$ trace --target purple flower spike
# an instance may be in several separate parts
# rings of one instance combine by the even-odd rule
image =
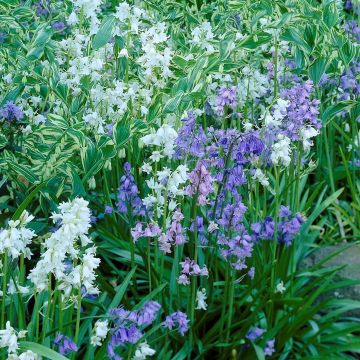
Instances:
[[[184,334],[188,331],[189,327],[188,325],[189,321],[186,314],[180,311],[178,311],[166,317],[165,321],[163,322],[163,326],[168,329],[171,330],[176,327],[180,335],[184,336]]]
[[[257,340],[259,338],[264,334],[265,330],[258,327],[254,327],[250,329],[246,336],[246,338],[253,342]]]
[[[54,343],[58,348],[60,354],[65,355],[69,354],[71,352],[77,352],[78,350],[78,348],[76,344],[68,337],[62,334],[58,333],[54,341]]]
[[[233,86],[229,88],[222,88],[218,91],[218,95],[216,99],[216,108],[219,115],[223,115],[224,113],[225,106],[229,106],[231,109],[235,109],[237,105],[237,90],[235,86]]]
[[[139,196],[139,191],[134,178],[131,172],[131,165],[127,162],[124,167],[125,174],[121,177],[120,182],[120,186],[118,189],[118,201],[117,205],[119,213],[127,213],[130,211],[132,215],[144,215],[144,209],[141,200]]]
[[[189,174],[189,179],[191,183],[186,189],[186,193],[190,196],[197,195],[198,197],[198,202],[200,205],[204,205],[208,203],[207,197],[213,190],[213,180],[210,174],[207,170],[203,162],[199,161],[196,166],[194,170]]]
[[[274,349],[275,344],[275,340],[273,339],[268,341],[267,340],[266,347],[264,349],[264,354],[267,356],[271,356],[275,351],[275,347]]]
[[[16,105],[13,101],[9,101],[1,108],[0,109],[0,120],[1,118],[9,122],[11,122],[15,120],[17,121],[21,120],[24,116],[24,114],[21,108]]]
[[[55,21],[57,22],[53,22],[52,25],[53,29],[60,32],[64,30],[66,26],[64,22],[62,21]]]
[[[105,206],[104,214],[108,215],[111,214],[112,214],[113,210],[112,206],[108,205]]]

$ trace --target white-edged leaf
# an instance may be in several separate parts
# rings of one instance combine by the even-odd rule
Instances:
[[[92,44],[92,48],[96,50],[107,44],[107,43],[110,39],[112,35],[112,29],[115,21],[115,17],[112,15],[108,15],[108,16],[104,18],[97,33],[94,38]]]

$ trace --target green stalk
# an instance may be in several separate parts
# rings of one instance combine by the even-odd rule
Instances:
[[[279,209],[280,189],[280,168],[277,166],[275,166],[275,197],[274,220],[274,239],[272,245],[271,269],[271,282],[270,286],[271,296],[270,294],[272,300],[274,295],[275,290],[276,264],[277,241],[278,213]],[[270,324],[272,323],[273,309],[273,301],[270,308],[271,309],[269,319]]]
[[[167,186],[165,190],[164,203],[163,221],[162,228],[162,232],[165,233],[166,229],[167,212],[168,194],[168,189]],[[164,276],[164,269],[165,255],[162,251],[161,257],[160,284],[162,284],[163,274]]]
[[[326,153],[326,157],[327,161],[329,178],[332,192],[334,193],[335,191],[335,185],[333,173],[333,168],[331,159],[330,154],[329,144],[327,135],[326,126],[323,128],[324,140],[325,147]]]
[[[58,291],[58,308],[59,306],[58,318],[59,330],[61,334],[63,330],[63,309],[62,296],[61,291]]]
[[[152,286],[151,269],[151,251],[150,242],[150,238],[148,238],[147,249],[147,266],[148,270],[149,288],[150,293],[152,290]]]
[[[129,78],[129,52],[131,36],[130,29],[130,21],[128,25],[129,27],[129,29],[127,34],[126,43],[126,48],[128,52],[128,55],[126,59],[125,77],[125,81],[127,85],[128,84]]]
[[[294,210],[294,186],[295,182],[294,181],[295,161],[291,161],[289,169],[289,185],[288,185],[290,189],[289,194],[289,198],[287,198],[287,200],[290,205],[292,210]]]
[[[263,207],[262,212],[263,210],[262,217],[268,216],[267,215],[267,198],[266,194],[267,192],[266,187],[264,187],[263,202]]]
[[[256,201],[255,216],[255,220],[256,222],[258,218],[260,213],[260,206],[259,189],[259,183],[260,182],[256,181],[255,188],[255,197]]]
[[[77,312],[76,321],[75,332],[74,341],[77,345],[78,342],[80,325],[81,307],[82,298],[81,293],[81,288],[78,289],[77,304]]]
[[[195,319],[195,306],[197,286],[197,280],[196,276],[193,276],[191,280],[191,289],[190,312],[190,323],[192,328],[190,332],[190,349],[188,355],[188,359],[190,360],[191,356],[192,348],[194,343],[195,331],[194,321]],[[193,259],[195,263],[197,263],[198,251],[197,225],[196,219],[197,211],[197,195],[194,200],[193,210],[194,228],[193,237],[194,235],[194,254]]]
[[[228,318],[226,332],[226,342],[228,342],[230,337],[231,323],[232,323],[233,311],[234,300],[235,284],[234,273],[230,270],[232,273],[230,277],[230,283],[231,281],[229,288],[229,301]]]
[[[21,254],[20,257],[19,278],[19,285],[22,286],[25,282],[25,271],[24,258],[24,254]]]
[[[220,321],[220,325],[221,339],[223,336],[223,334],[226,310],[226,301],[223,301],[222,304],[221,317]],[[226,299],[228,298],[229,288],[229,264],[227,264],[226,267],[225,282],[224,295],[224,299]]]
[[[11,295],[9,296],[10,300],[8,313],[8,317],[7,317],[10,322],[12,323],[13,309],[13,296]]]
[[[44,343],[45,337],[47,330],[47,326],[50,315],[51,305],[52,292],[51,277],[51,273],[49,274],[48,291],[48,298],[46,311],[44,321],[43,319],[42,334],[41,339],[41,343]]]
[[[2,286],[2,298],[1,317],[1,329],[4,329],[5,325],[5,309],[7,281],[7,269],[8,255],[6,251],[3,256],[3,267]]]
[[[39,338],[39,326],[40,318],[38,308],[38,299],[37,294],[35,289],[34,294],[34,299],[35,305],[34,307],[36,312],[35,317],[35,342],[38,342]]]
[[[203,130],[206,131],[207,127],[206,117],[206,113],[204,111],[202,119],[203,126]]]
[[[298,211],[299,210],[300,200],[300,178],[301,166],[302,150],[300,145],[298,145],[298,149],[297,154],[298,154],[297,161],[297,174],[296,179],[295,198],[295,206],[294,211]]]
[[[278,44],[276,36],[275,39],[275,51],[274,58],[275,56],[274,63],[274,100],[276,99],[278,91],[278,81],[277,76],[278,70]]]

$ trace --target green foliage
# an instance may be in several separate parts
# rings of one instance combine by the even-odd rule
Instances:
[[[348,313],[360,310],[359,301],[333,298],[334,292],[345,287],[359,285],[358,281],[336,278],[340,267],[327,267],[326,262],[339,251],[310,268],[304,269],[304,260],[319,246],[360,239],[360,184],[358,167],[360,106],[357,92],[340,94],[339,78],[359,60],[359,47],[343,28],[345,19],[354,17],[354,12],[344,10],[334,1],[233,0],[227,1],[173,1],[145,0],[140,2],[151,14],[143,26],[167,23],[167,44],[171,45],[170,76],[155,67],[150,82],[140,60],[148,43],[113,16],[119,1],[108,1],[98,15],[99,29],[90,35],[91,20],[70,1],[50,1],[53,11],[44,17],[36,15],[35,1],[0,0],[0,32],[6,35],[1,45],[0,108],[10,101],[34,108],[37,115],[45,114],[45,120],[37,122],[28,111],[20,122],[0,122],[0,225],[5,227],[7,219],[18,220],[26,208],[38,219],[31,225],[40,235],[33,243],[35,259],[43,252],[41,245],[50,233],[49,217],[61,200],[86,197],[98,222],[91,233],[102,261],[96,279],[101,293],[96,299],[83,299],[80,325],[76,325],[76,307],[70,303],[63,307],[55,286],[34,296],[22,295],[19,290],[4,297],[3,305],[11,322],[18,330],[27,328],[29,341],[19,341],[19,350],[32,350],[47,359],[66,359],[51,348],[56,332],[62,332],[73,339],[77,331],[77,344],[81,348],[77,358],[101,360],[106,358],[106,341],[97,348],[89,345],[95,320],[106,318],[109,309],[122,306],[137,311],[147,300],[161,301],[162,311],[153,328],[147,329],[141,339],[156,347],[158,359],[266,359],[264,350],[268,341],[277,339],[273,359],[350,359],[360,353],[359,318]],[[257,269],[254,282],[244,273],[236,278],[213,245],[199,247],[198,259],[201,266],[207,262],[213,271],[208,279],[194,282],[207,290],[209,309],[194,313],[189,334],[182,338],[176,331],[164,332],[160,318],[180,309],[191,313],[190,301],[195,292],[178,284],[179,262],[192,253],[181,248],[173,254],[162,254],[153,243],[134,243],[130,232],[136,221],[135,215],[115,211],[110,215],[104,215],[104,205],[117,205],[119,181],[124,174],[122,166],[126,160],[134,165],[133,175],[142,198],[149,194],[142,165],[149,160],[150,153],[139,142],[140,137],[156,131],[164,123],[173,123],[178,130],[185,112],[194,109],[207,109],[220,84],[243,84],[238,90],[244,98],[241,116],[234,120],[230,109],[218,123],[205,110],[196,119],[205,132],[211,127],[240,129],[247,120],[257,129],[260,121],[257,111],[260,103],[249,96],[250,81],[257,77],[255,70],[271,65],[279,71],[273,59],[294,61],[291,75],[314,82],[314,97],[320,100],[320,118],[323,126],[309,154],[303,154],[298,146],[292,146],[293,161],[287,170],[268,166],[267,173],[271,185],[265,191],[256,183],[247,184],[238,191],[249,213],[245,226],[277,213],[278,207],[286,204],[306,217],[299,236],[290,246],[275,246],[269,241],[257,246],[248,265]],[[3,255],[3,265],[8,268],[8,279],[22,286],[29,285],[25,272],[34,265],[34,260],[10,261]],[[210,22],[214,34],[210,42],[215,50],[209,51],[192,41],[194,28],[206,22]],[[263,110],[271,110],[280,94],[279,83],[288,69],[284,66],[283,73],[273,79],[269,69],[269,96]],[[124,97],[123,112],[117,103],[110,112],[105,101],[94,102],[94,93],[115,88],[120,83],[118,93],[108,91],[107,98]],[[78,49],[64,46],[61,42],[76,32],[88,40],[84,52],[74,56]],[[95,69],[81,74],[81,60],[96,68],[96,55],[109,53],[98,78]],[[76,26],[57,31],[53,22],[66,20],[75,8],[79,18]],[[256,342],[250,342],[246,335],[255,324],[268,331]],[[186,229],[194,222],[191,206],[183,201],[175,206],[184,206]],[[103,119],[101,131],[84,117],[94,113]],[[159,161],[159,168],[181,165],[183,160],[166,160]],[[278,293],[268,285],[276,279],[283,281],[285,290]],[[202,216],[208,226],[211,216],[202,209],[195,209],[195,215]],[[44,323],[49,301],[52,305],[49,324]],[[129,360],[134,354],[136,345],[126,348]],[[139,88],[144,90],[138,98],[132,96]],[[285,41],[290,50],[281,54]],[[6,74],[11,74],[11,81],[2,80]],[[308,160],[316,161],[316,165],[308,166]],[[166,45],[159,45],[161,55]],[[222,187],[221,181],[213,195]],[[76,87],[72,81],[78,75]],[[327,77],[338,82],[324,81]]]

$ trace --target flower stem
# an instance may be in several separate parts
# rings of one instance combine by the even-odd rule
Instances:
[[[2,286],[2,298],[1,317],[1,329],[4,329],[5,323],[5,309],[6,297],[7,277],[7,269],[8,255],[6,251],[3,256],[3,267]]]
[[[149,288],[150,293],[152,290],[152,284],[151,267],[151,253],[150,238],[148,238],[147,247],[147,266],[148,270]]]
[[[20,262],[19,273],[20,271],[19,278],[19,285],[22,286],[24,285],[25,281],[25,271],[24,258],[24,254],[21,254],[20,257]]]
[[[75,335],[74,340],[77,345],[79,336],[80,323],[81,307],[82,298],[81,294],[81,290],[80,287],[78,291],[77,302],[77,313],[76,320]]]
[[[59,330],[61,334],[63,330],[63,311],[62,296],[61,291],[58,291],[58,305],[59,309],[58,316]]]
[[[276,266],[276,257],[277,247],[278,235],[277,237],[278,221],[279,204],[280,196],[280,169],[275,165],[275,197],[274,220],[274,238],[272,246],[271,270],[271,285],[270,283],[271,298],[273,301],[273,296],[275,292],[275,288]],[[273,303],[271,303],[271,310],[269,318],[270,323],[272,322],[273,310]]]
[[[191,286],[192,286],[191,290],[190,313],[190,322],[191,326],[190,337],[190,347],[188,357],[189,360],[191,357],[192,348],[194,343],[195,331],[194,329],[195,311],[196,292],[197,286],[197,279],[194,275],[191,280]],[[197,198],[196,196],[194,200],[193,211],[194,227],[193,231],[194,243],[194,252],[193,259],[195,263],[197,263],[198,251],[197,225],[197,221],[196,217],[197,213],[197,208],[196,201],[197,203]]]
[[[230,279],[229,292],[229,304],[227,324],[226,333],[226,342],[228,342],[230,337],[230,332],[232,320],[233,312],[234,299],[235,281],[233,272],[232,272],[230,268],[230,272],[231,274],[229,278]]]
[[[47,329],[47,326],[50,314],[51,306],[52,291],[51,278],[51,273],[49,274],[48,291],[48,297],[46,310],[45,317],[43,321],[42,333],[41,338],[41,343],[44,343],[46,333]]]
[[[34,308],[36,312],[35,317],[35,342],[38,342],[39,338],[39,326],[40,318],[38,308],[38,299],[37,294],[35,289],[34,294],[34,302],[35,304]]]

